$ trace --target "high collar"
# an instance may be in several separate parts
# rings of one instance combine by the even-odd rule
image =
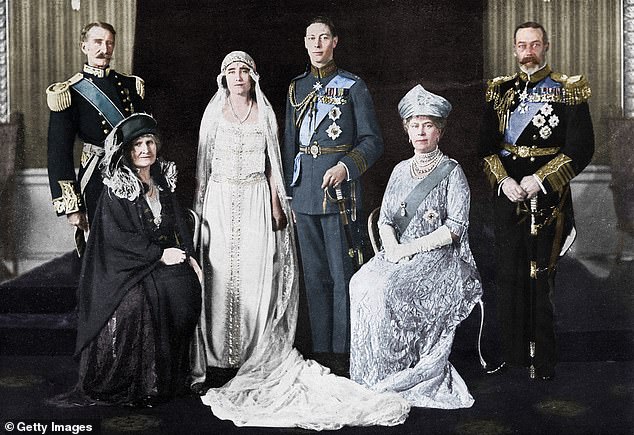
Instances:
[[[111,70],[110,66],[104,69],[91,66],[87,64],[84,64],[83,71],[83,72],[98,78],[102,78],[106,77],[110,74]]]
[[[519,76],[522,81],[533,83],[538,83],[549,75],[552,71],[549,65],[546,64],[537,71],[530,75],[524,71],[520,70]]]
[[[311,64],[310,69],[311,74],[316,78],[322,78],[327,77],[335,73],[337,69],[334,59],[333,59],[324,66],[320,68],[316,67]]]

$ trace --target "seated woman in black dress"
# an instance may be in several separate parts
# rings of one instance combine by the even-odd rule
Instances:
[[[101,166],[106,186],[97,207],[84,257],[78,292],[78,327],[76,355],[81,355],[78,383],[72,393],[57,402],[81,405],[98,403],[136,405],[146,405],[189,391],[187,382],[189,344],[200,313],[200,269],[193,256],[192,239],[174,194],[176,171],[173,163],[156,158],[160,145],[156,133],[156,122],[150,115],[135,114],[118,124],[106,140],[105,155]]]

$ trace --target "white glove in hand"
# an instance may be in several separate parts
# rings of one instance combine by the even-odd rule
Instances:
[[[393,262],[398,262],[402,258],[397,251],[402,245],[399,244],[396,238],[395,230],[392,226],[388,225],[384,225],[379,228],[379,233],[385,253],[385,257],[388,261]]]
[[[425,236],[423,236],[409,243],[403,244],[398,244],[389,248],[386,245],[385,252],[387,260],[393,262],[398,262],[404,258],[410,257],[417,253],[427,252],[452,243],[451,233],[448,227],[443,225],[431,233]]]
[[[386,224],[379,227],[379,234],[383,247],[387,250],[388,246],[391,248],[399,244],[397,240],[394,227]]]
[[[452,243],[452,239],[451,232],[447,226],[442,225],[431,233],[425,236],[422,236],[406,245],[411,245],[411,254],[423,252],[427,252]]]

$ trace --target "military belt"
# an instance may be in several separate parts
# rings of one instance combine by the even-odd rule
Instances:
[[[543,148],[524,146],[518,146],[506,143],[502,146],[505,150],[521,158],[536,157],[543,156],[554,155],[558,153],[561,147],[551,147]]]
[[[83,152],[90,155],[94,154],[101,157],[105,154],[105,150],[104,147],[99,146],[88,143],[84,143],[83,146]]]
[[[313,158],[316,158],[320,155],[324,154],[328,154],[341,153],[346,152],[352,149],[352,145],[348,144],[340,145],[332,147],[322,147],[316,142],[309,146],[299,148],[300,152],[312,155]]]
[[[87,185],[95,170],[100,159],[105,155],[105,148],[89,143],[84,143],[83,146],[81,160],[82,167],[86,168],[80,181],[80,192],[83,194]]]

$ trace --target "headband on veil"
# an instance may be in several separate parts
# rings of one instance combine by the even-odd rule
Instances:
[[[201,213],[207,182],[212,170],[213,153],[215,146],[215,138],[219,119],[223,116],[222,111],[229,96],[229,91],[222,79],[226,76],[227,69],[233,63],[242,61],[249,69],[249,75],[253,79],[255,90],[255,100],[258,106],[259,122],[263,129],[266,141],[268,155],[272,165],[277,188],[283,198],[285,198],[284,181],[281,168],[277,121],[271,104],[262,91],[260,85],[260,77],[256,69],[256,63],[250,55],[243,51],[233,51],[226,55],[221,64],[220,72],[216,80],[218,89],[208,104],[202,118],[200,126],[196,175],[197,185],[194,201],[194,211]]]

